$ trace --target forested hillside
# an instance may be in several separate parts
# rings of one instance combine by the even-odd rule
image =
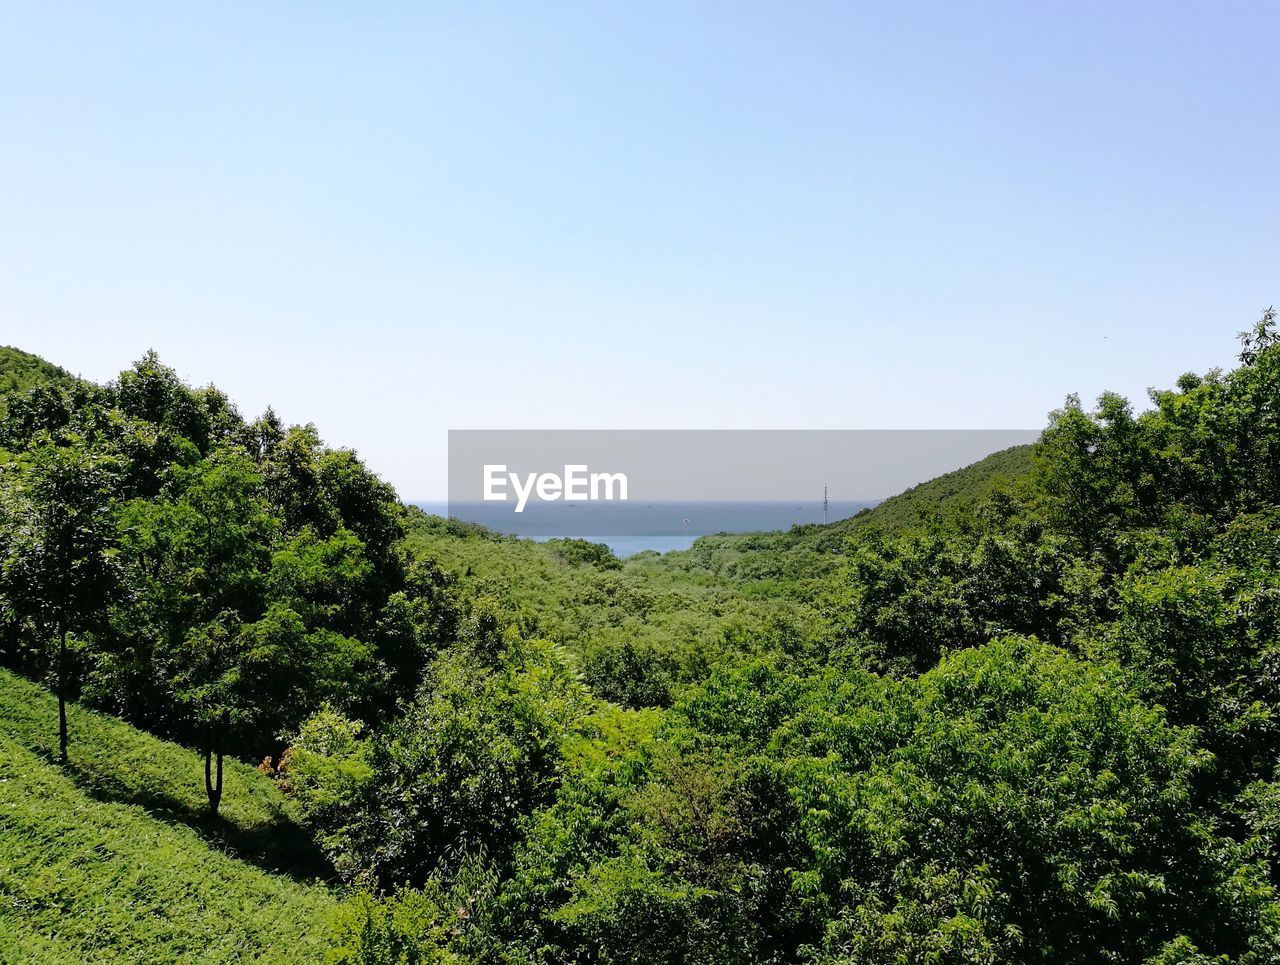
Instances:
[[[820,591],[825,582],[842,565],[843,556],[852,539],[867,534],[896,535],[909,530],[926,528],[936,521],[972,513],[1001,492],[1022,483],[1031,470],[1032,446],[1018,446],[993,454],[973,464],[915,486],[849,518],[827,525],[805,525],[778,532],[715,535],[699,538],[690,551],[670,553],[651,561],[658,570],[681,570],[731,584],[748,593],[803,595]]]
[[[257,918],[215,936],[212,923],[232,902],[279,910],[278,958],[372,962],[1271,962],[1280,960],[1280,716],[1280,337],[1271,311],[1242,336],[1238,368],[1180,377],[1142,412],[1113,394],[1089,408],[1069,397],[1032,449],[1008,450],[835,526],[699,540],[689,552],[616,559],[603,547],[569,539],[535,545],[409,509],[349,451],[325,446],[314,429],[243,417],[216,388],[192,389],[150,354],[108,386],[49,379],[12,393],[0,427],[0,660],[16,675],[1,676],[0,920],[48,961],[129,956],[153,927],[177,957],[203,942],[248,957],[262,947]],[[200,882],[198,895],[173,888],[178,877]],[[148,909],[138,925],[118,907]]]
[[[8,346],[0,346],[0,417],[4,414],[6,407],[6,398],[13,394],[22,392],[40,383],[66,381],[74,379],[67,371],[36,356]]]

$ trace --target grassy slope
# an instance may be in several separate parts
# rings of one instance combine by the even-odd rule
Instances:
[[[23,391],[43,381],[53,381],[73,378],[69,372],[37,356],[9,346],[0,346],[0,417],[6,412],[5,396],[11,393]]]
[[[71,762],[66,768],[56,765],[56,702],[44,689],[0,670],[0,961],[313,961],[323,955],[324,925],[336,900],[326,887],[307,876],[322,867],[291,819],[286,802],[268,778],[244,764],[230,763],[221,816],[211,819],[204,803],[202,760],[195,753],[74,705],[70,708]]]

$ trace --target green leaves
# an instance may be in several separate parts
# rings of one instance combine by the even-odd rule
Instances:
[[[384,717],[411,691],[422,668],[423,651],[448,625],[449,603],[441,597],[399,608],[394,620],[383,619],[389,598],[409,588],[395,543],[400,534],[400,508],[391,489],[371,474],[351,452],[325,448],[312,427],[283,428],[271,414],[248,426],[216,388],[192,390],[150,352],[109,386],[95,386],[69,379],[44,381],[13,399],[0,433],[13,452],[4,469],[0,585],[6,603],[6,642],[27,627],[44,641],[58,625],[74,634],[87,699],[170,736],[203,743],[208,718],[231,711],[231,749],[258,757],[276,750],[276,741],[330,699],[369,719]]]
[[[527,816],[550,801],[558,784],[563,760],[562,745],[591,702],[561,656],[547,643],[514,639],[505,644],[495,660],[466,646],[438,656],[432,664],[417,698],[397,723],[374,743],[367,758],[373,771],[350,815],[343,846],[351,852],[340,859],[346,866],[362,869],[383,884],[423,882],[449,853],[481,850],[500,858],[508,857]]]

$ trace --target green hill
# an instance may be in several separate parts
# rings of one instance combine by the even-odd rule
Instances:
[[[66,768],[56,765],[57,704],[45,689],[0,670],[0,962],[315,961],[324,954],[325,928],[337,899],[315,876],[325,868],[292,818],[289,805],[269,778],[245,764],[229,762],[221,814],[211,818],[204,801],[202,759],[194,752],[143,733],[119,721],[76,706],[70,706],[71,762]]]
[[[101,391],[56,388],[6,429],[2,620],[11,632],[72,616],[76,679],[93,705],[190,741],[186,750],[83,707],[72,707],[70,763],[55,764],[56,702],[37,684],[0,672],[0,961],[658,961],[1280,962],[1274,831],[1280,824],[1276,690],[1258,669],[1274,659],[1280,565],[1280,435],[1267,407],[1280,391],[1280,336],[1270,311],[1245,340],[1241,369],[1182,377],[1137,418],[1113,395],[1089,413],[1072,400],[1050,420],[1040,444],[998,452],[833,525],[699,538],[689,551],[619,558],[582,540],[521,541],[408,509],[348,451],[327,448],[310,427],[241,419],[219,391],[190,389],[151,353]],[[243,761],[289,747],[288,794],[247,763],[231,765],[221,814],[206,807],[198,734],[178,726],[198,710],[226,710]],[[109,579],[67,606],[67,573],[102,574]],[[1,656],[37,674],[49,663],[12,650]],[[335,867],[352,890],[331,887]]]
[[[989,496],[996,485],[1003,481],[1012,481],[1026,475],[1031,469],[1033,445],[1021,445],[994,453],[970,465],[927,481],[883,501],[876,506],[849,519],[832,524],[829,528],[835,532],[853,532],[874,528],[888,533],[897,532],[914,527],[934,516],[973,508]]]
[[[636,557],[628,561],[628,569],[680,570],[692,575],[702,574],[717,582],[731,584],[754,593],[773,595],[779,591],[805,596],[817,581],[825,580],[838,567],[851,538],[874,530],[891,536],[920,526],[929,520],[967,512],[981,504],[1001,482],[1012,483],[1027,475],[1031,469],[1033,446],[1023,445],[996,452],[973,464],[922,483],[852,517],[835,523],[797,526],[785,531],[714,535],[698,538],[690,550]]]
[[[972,509],[989,496],[999,480],[1016,480],[1030,470],[1032,446],[1021,446],[995,453],[969,466],[921,484],[847,520],[783,531],[702,536],[689,551],[641,553],[619,562],[601,548],[570,539],[539,542],[501,535],[480,527],[408,510],[406,548],[449,573],[455,593],[470,600],[484,598],[498,605],[508,621],[569,648],[595,693],[633,707],[665,703],[706,664],[729,652],[741,654],[786,638],[795,651],[821,636],[828,618],[811,604],[826,592],[857,535],[872,530],[896,534],[931,518]]]
[[[0,346],[0,417],[7,409],[5,398],[12,393],[24,391],[41,382],[47,381],[68,380],[75,378],[68,371],[37,356],[9,346]]]

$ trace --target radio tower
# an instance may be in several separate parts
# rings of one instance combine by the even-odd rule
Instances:
[[[828,521],[828,494],[827,487],[824,485],[824,498],[823,503],[824,521],[824,525],[826,525]]]

